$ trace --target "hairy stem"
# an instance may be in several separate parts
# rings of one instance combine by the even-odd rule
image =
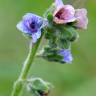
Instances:
[[[21,91],[23,87],[24,86],[23,81],[27,79],[27,76],[30,68],[34,60],[34,58],[39,46],[44,33],[45,32],[42,32],[42,36],[41,37],[38,41],[38,42],[33,45],[32,46],[32,42],[31,42],[29,50],[29,53],[26,60],[25,61],[20,75],[18,79],[14,84],[13,91],[12,92],[12,96],[20,96]]]

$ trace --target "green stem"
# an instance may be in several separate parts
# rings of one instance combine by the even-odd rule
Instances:
[[[32,45],[32,41],[30,45],[29,53],[26,60],[25,60],[23,68],[19,77],[17,81],[15,82],[12,93],[12,96],[20,96],[21,91],[24,85],[22,81],[26,80],[29,70],[34,60],[35,55],[39,46],[43,36],[44,32],[42,32],[42,36],[41,37],[36,44]]]

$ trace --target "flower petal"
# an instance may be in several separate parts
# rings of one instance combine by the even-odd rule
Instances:
[[[75,16],[77,17],[83,15],[85,15],[83,16],[87,15],[87,10],[84,8],[80,9],[76,9],[76,10]]]
[[[76,20],[75,14],[75,10],[73,6],[71,5],[63,5],[65,6],[60,7],[62,8],[58,7],[57,8],[53,14],[54,18],[54,22],[58,24],[64,24],[68,23],[73,22]]]
[[[65,5],[64,8],[64,14],[63,14],[66,20],[67,18],[67,20],[73,18],[75,14],[75,10],[73,6],[71,5]]]
[[[61,61],[68,63],[72,63],[73,58],[72,57],[71,50],[69,49],[63,49],[59,51],[59,53],[62,57],[63,55],[63,60]]]
[[[38,21],[36,20],[43,18],[39,16],[32,13],[27,13],[23,16],[23,20],[27,20],[32,19]]]
[[[30,30],[25,26],[23,21],[21,21],[16,25],[18,26],[16,26],[18,30],[20,30],[22,32],[26,33],[30,33]]]
[[[68,23],[76,21],[76,18],[74,17],[72,18],[71,18],[68,20],[64,20],[65,25],[67,23]]]
[[[75,19],[74,17],[68,20],[65,20],[59,19],[55,17],[54,19],[54,23],[55,22],[58,24],[64,24],[76,21],[76,17]]]
[[[40,30],[37,32],[32,34],[32,42],[34,43],[38,42],[37,41],[41,36],[41,30]]]
[[[64,6],[63,1],[61,0],[55,0],[55,3],[56,7],[60,7]]]
[[[38,40],[41,36],[41,30],[37,30],[39,31],[35,33],[37,37]]]
[[[87,29],[88,21],[87,14],[87,10],[83,8],[84,9],[77,9],[75,15],[75,16],[77,19],[77,21],[75,25],[76,27],[84,29]]]

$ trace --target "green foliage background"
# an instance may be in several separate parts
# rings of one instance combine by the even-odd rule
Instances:
[[[42,59],[36,58],[34,63],[30,71],[29,77],[30,76],[37,77],[37,76],[41,77],[45,80],[52,82],[55,87],[54,88],[51,94],[51,96],[96,96],[96,1],[94,0],[87,0],[86,4],[83,6],[88,9],[88,13],[89,21],[88,30],[85,32],[80,31],[79,34],[80,34],[80,38],[77,43],[73,43],[72,52],[73,52],[74,60],[72,65],[64,65],[56,63],[48,62]],[[22,67],[22,64],[27,55],[28,51],[28,43],[29,41],[24,38],[21,33],[16,29],[16,25],[23,15],[28,12],[33,12],[39,15],[42,15],[45,10],[53,1],[54,0],[0,0],[0,96],[10,96],[11,91],[12,89],[13,83],[17,78],[19,74]],[[24,90],[23,96],[33,96],[31,95],[27,95],[29,94],[25,91]],[[67,2],[71,2],[70,0]],[[84,0],[80,1],[83,2],[83,1]],[[80,5],[80,3],[77,4]]]

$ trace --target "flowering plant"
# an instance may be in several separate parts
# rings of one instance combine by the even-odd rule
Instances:
[[[20,93],[24,85],[26,85],[28,89],[32,94],[34,96],[48,96],[49,92],[50,92],[50,88],[52,88],[52,85],[49,83],[39,78],[35,78],[27,79],[28,72],[30,68],[35,56],[38,56],[43,58],[49,61],[56,62],[58,62],[62,64],[71,64],[73,59],[71,51],[71,44],[79,38],[79,33],[78,35],[77,29],[87,29],[88,20],[87,15],[87,10],[83,8],[81,9],[76,9],[71,5],[64,5],[62,1],[63,0],[55,0],[55,1],[48,9],[44,14],[44,17],[41,17],[32,13],[28,13],[24,15],[22,19],[17,25],[17,29],[19,29],[25,36],[29,38],[31,42],[30,44],[30,48],[28,56],[25,62],[22,70],[19,79],[15,82],[14,87],[12,94],[12,96],[18,96]],[[41,51],[37,53],[37,50],[39,46],[41,41],[42,41],[42,37],[44,37],[47,43],[46,44],[42,49]]]

